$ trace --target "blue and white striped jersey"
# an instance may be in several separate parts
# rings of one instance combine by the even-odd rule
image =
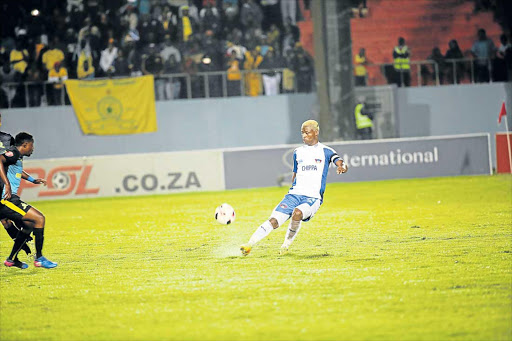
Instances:
[[[334,164],[340,158],[335,150],[321,143],[318,143],[314,146],[304,145],[295,149],[293,156],[293,171],[296,175],[295,179],[288,193],[293,194],[306,196],[323,200],[323,194],[325,190],[329,164]]]

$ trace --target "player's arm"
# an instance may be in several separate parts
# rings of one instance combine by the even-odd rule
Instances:
[[[295,180],[296,174],[296,172],[293,172],[292,179],[292,184]]]
[[[47,181],[45,179],[39,178],[36,179],[34,178],[24,171],[23,170],[22,177],[23,179],[32,183],[37,184],[42,184],[45,186],[47,185]]]
[[[339,174],[346,173],[348,170],[348,165],[340,158],[339,158],[335,161],[335,165],[337,166],[337,174]]]
[[[6,174],[4,164],[6,161],[4,155],[0,155],[0,178],[4,184],[5,194],[3,198],[4,199],[10,199],[11,197],[11,186]]]

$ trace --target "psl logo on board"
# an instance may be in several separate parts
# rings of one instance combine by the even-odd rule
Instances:
[[[46,179],[47,183],[47,187],[40,187],[40,185],[33,184],[27,181],[22,181],[19,188],[18,193],[21,197],[22,189],[29,188],[39,187],[40,189],[37,197],[43,197],[62,196],[70,194],[74,192],[75,195],[96,194],[99,192],[99,188],[87,188],[87,182],[93,167],[92,165],[81,166],[80,164],[76,166],[60,166],[50,169],[47,175],[43,168],[27,168],[25,171],[33,177],[38,178]]]

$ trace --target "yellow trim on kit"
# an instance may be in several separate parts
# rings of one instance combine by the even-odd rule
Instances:
[[[26,212],[21,209],[11,202],[3,199],[1,201],[0,199],[0,203],[4,205],[10,209],[18,213],[23,216],[26,215]]]

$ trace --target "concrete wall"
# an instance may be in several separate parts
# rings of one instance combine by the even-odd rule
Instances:
[[[397,93],[397,101],[396,106],[398,110],[399,131],[400,137],[435,136],[486,132],[491,134],[491,153],[493,165],[496,166],[495,140],[494,133],[499,132],[504,132],[506,128],[504,122],[498,125],[497,120],[502,101],[506,102],[508,116],[509,128],[512,129],[512,82],[487,84],[408,88],[398,88]]]
[[[506,100],[509,114],[512,110],[512,83],[495,83],[491,84],[450,86],[409,88],[399,88],[397,92],[397,102],[400,137],[432,136],[486,132],[492,133],[501,132],[505,129],[504,123],[498,127],[497,120],[502,101]],[[509,115],[509,122],[512,123]]]
[[[120,136],[99,136],[83,135],[71,106],[53,107],[45,107],[30,109],[10,109],[2,112],[2,130],[14,135],[21,131],[27,131],[34,135],[36,141],[33,159],[154,152],[178,151],[202,149],[256,146],[295,143],[301,143],[300,126],[303,121],[310,118],[316,98],[314,94],[295,94],[252,98],[246,97],[238,97],[226,99],[204,99],[157,102],[156,106],[158,125],[158,131],[154,133]]]

